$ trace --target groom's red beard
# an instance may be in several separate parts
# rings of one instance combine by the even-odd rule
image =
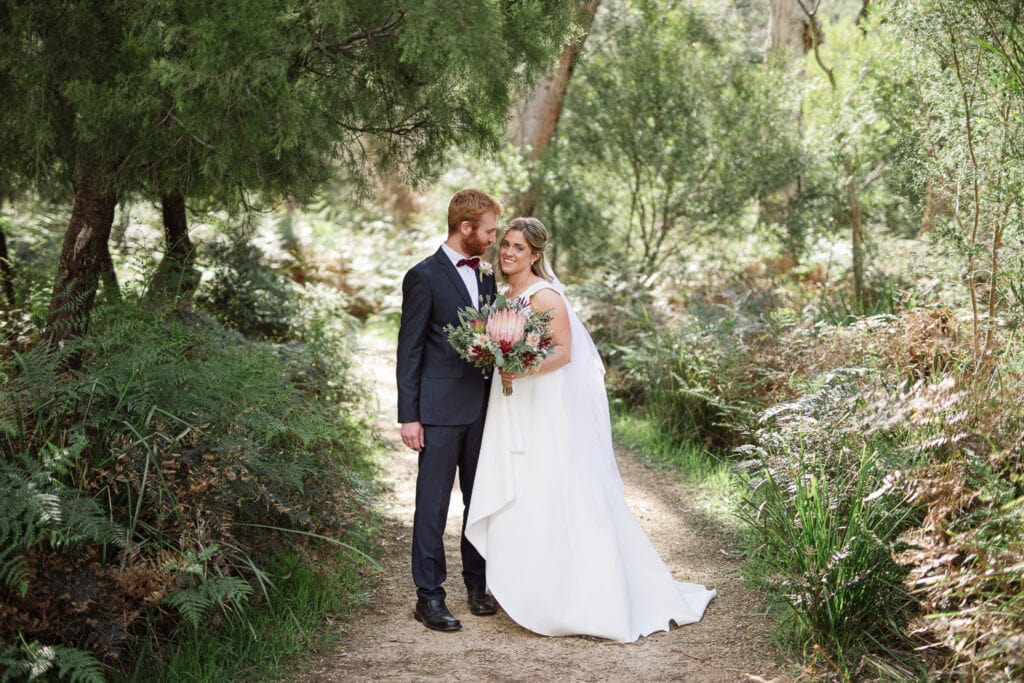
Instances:
[[[463,239],[463,246],[466,251],[466,256],[480,256],[486,251],[489,245],[485,239],[481,239],[477,236],[476,229]]]

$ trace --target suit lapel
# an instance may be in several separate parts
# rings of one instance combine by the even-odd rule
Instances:
[[[451,282],[459,294],[464,303],[468,306],[472,306],[471,298],[466,286],[454,265],[445,253],[440,247],[434,256],[441,269]]]

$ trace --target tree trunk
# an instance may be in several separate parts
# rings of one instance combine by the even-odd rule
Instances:
[[[15,294],[13,285],[12,270],[6,243],[6,239],[4,231],[0,227],[0,282],[5,300],[5,307],[13,308],[15,304]]]
[[[846,167],[847,200],[851,226],[851,231],[855,314],[862,315],[865,311],[867,302],[865,293],[864,272],[864,243],[862,221],[862,208],[860,204],[855,169],[847,160]]]
[[[988,322],[985,340],[985,358],[991,357],[994,345],[994,332],[996,325],[996,321],[998,297],[999,267],[999,256],[1002,245],[1003,232],[1013,204],[1007,203],[1004,208],[1001,220],[994,226],[991,244],[990,257],[989,293],[988,308]]]
[[[510,124],[511,140],[513,144],[527,160],[536,162],[542,159],[546,148],[555,135],[562,108],[563,100],[578,57],[582,50],[587,31],[593,23],[600,0],[576,0],[578,22],[583,31],[582,37],[577,41],[566,45],[555,68],[547,72],[514,113]],[[519,215],[532,215],[540,198],[540,190],[537,177],[533,175],[527,192],[512,200]]]
[[[191,293],[198,285],[199,277],[193,266],[195,258],[195,249],[189,238],[185,198],[182,193],[175,192],[162,196],[161,201],[162,216],[165,235],[165,252],[150,285],[149,295],[165,295],[176,296]]]
[[[771,0],[769,11],[769,42],[768,49],[771,55],[789,64],[802,59],[814,45],[814,33],[809,15],[798,0]]]
[[[64,240],[57,270],[47,323],[47,338],[52,346],[59,347],[66,341],[83,335],[87,329],[99,282],[105,263],[109,262],[108,241],[113,221],[117,196],[106,189],[95,175],[87,172],[77,183],[72,214]]]
[[[851,225],[851,238],[854,286],[854,306],[856,315],[862,315],[866,308],[867,301],[864,278],[864,241],[862,207],[859,200],[859,189],[856,175],[857,171],[850,154],[845,151],[844,143],[836,140],[843,162],[845,187],[847,195],[847,208]],[[809,19],[811,46],[816,61],[829,80],[834,100],[837,98],[838,89],[833,67],[826,66],[822,59],[820,48],[824,41],[824,35],[816,14],[820,4],[820,0],[810,3],[806,0],[795,0]]]
[[[283,248],[292,260],[285,269],[290,279],[299,284],[305,284],[307,277],[302,248],[294,229],[294,218],[297,209],[295,203],[290,200],[285,200],[285,215],[278,221],[278,229]]]
[[[812,19],[797,0],[772,0],[769,9],[769,26],[768,49],[769,57],[775,62],[789,67],[794,78],[802,81],[805,74],[804,64],[805,56],[814,44],[814,30],[811,25]],[[779,191],[761,201],[759,206],[760,220],[787,227],[787,235],[785,247],[789,260],[796,265],[798,251],[803,238],[792,222],[791,207],[798,199],[802,190],[802,176],[798,175],[793,181]],[[794,105],[794,117],[802,133],[803,127],[802,103],[798,100]]]
[[[860,28],[862,32],[865,32],[864,24],[867,20],[869,16],[869,10],[870,0],[862,0],[861,8],[855,21],[856,25]]]
[[[100,280],[103,286],[103,291],[104,297],[108,303],[113,303],[121,301],[121,293],[116,273],[109,249],[109,241],[103,243],[98,262],[100,269]]]

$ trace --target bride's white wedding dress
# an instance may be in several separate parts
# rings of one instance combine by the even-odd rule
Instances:
[[[557,285],[539,281],[520,296],[526,300],[545,286],[561,294],[569,313],[572,338],[571,363],[555,371],[514,380],[512,396],[503,396],[497,377],[493,383],[465,534],[486,559],[487,586],[505,611],[516,623],[543,635],[590,635],[627,643],[656,631],[669,630],[670,620],[680,625],[698,622],[716,592],[699,585],[675,581],[628,507],[613,451],[603,366],[591,339]]]

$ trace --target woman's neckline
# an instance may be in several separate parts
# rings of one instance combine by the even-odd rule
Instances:
[[[509,286],[509,290],[506,295],[506,298],[511,299],[515,299],[521,297],[523,293],[527,291],[536,284],[545,280],[542,278],[538,277],[531,281],[525,286],[518,293],[513,296],[511,293],[511,285]]]

